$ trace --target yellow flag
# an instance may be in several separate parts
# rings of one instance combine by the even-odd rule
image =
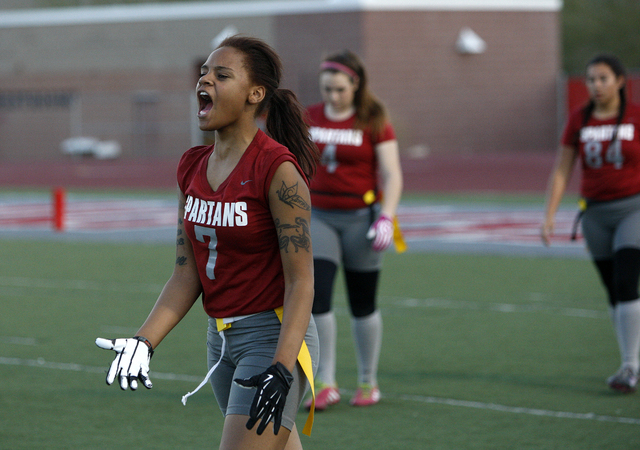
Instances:
[[[407,249],[407,245],[405,241],[401,229],[396,215],[393,220],[394,229],[393,234],[393,238],[395,247],[397,253],[404,253]]]

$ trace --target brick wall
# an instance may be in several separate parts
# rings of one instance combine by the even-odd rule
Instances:
[[[559,11],[448,11],[426,10],[398,11],[389,10],[286,14],[264,17],[233,17],[140,23],[92,24],[54,27],[0,29],[0,55],[11,56],[0,61],[0,95],[19,92],[68,92],[81,99],[81,130],[102,139],[116,139],[123,145],[123,158],[162,158],[181,152],[192,143],[194,64],[208,55],[211,39],[230,23],[242,33],[255,35],[269,41],[281,55],[285,66],[284,86],[294,89],[304,105],[320,100],[317,82],[318,65],[324,53],[349,48],[361,55],[368,69],[371,88],[388,105],[403,154],[446,153],[475,153],[554,150],[558,132],[556,80],[559,74]],[[59,143],[78,129],[73,108],[3,107],[0,101],[0,161],[62,158]],[[470,26],[487,44],[486,52],[479,55],[460,55],[454,49],[461,28]],[[153,99],[149,104],[139,100],[144,97]]]
[[[277,48],[285,62],[287,82],[306,104],[320,100],[317,82],[318,65],[322,54],[349,47],[362,57],[367,67],[372,90],[387,104],[404,150],[418,145],[434,152],[546,151],[555,148],[557,140],[556,87],[559,68],[558,14],[551,12],[384,11],[304,16],[284,16],[277,20]],[[458,34],[463,27],[470,27],[487,42],[487,51],[480,55],[461,55],[454,50]]]
[[[389,12],[366,14],[365,28],[366,56],[371,73],[372,86],[385,100],[397,121],[397,126],[406,133],[406,145],[425,145],[435,152],[468,152],[545,150],[556,145],[556,82],[559,66],[556,14],[551,13],[523,12]],[[462,55],[455,52],[454,46],[458,33],[464,27],[471,27],[487,44],[486,53],[478,55]]]

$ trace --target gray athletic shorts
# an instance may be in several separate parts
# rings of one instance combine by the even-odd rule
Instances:
[[[611,259],[615,252],[623,248],[640,248],[640,195],[636,195],[617,200],[589,203],[582,220],[582,230],[590,253],[593,259],[597,260],[604,259]]]
[[[220,364],[213,373],[210,379],[216,399],[224,416],[231,414],[248,415],[256,390],[243,388],[232,382],[236,378],[247,378],[263,372],[271,365],[278,341],[281,325],[280,321],[274,311],[267,311],[233,322],[231,328],[223,331],[226,340],[224,356]],[[294,380],[288,395],[282,419],[282,426],[290,430],[292,429],[298,409],[309,387],[306,377],[298,363],[293,374]],[[208,363],[209,369],[217,363],[220,357],[222,339],[218,333],[215,319],[209,318],[207,347],[208,351]],[[315,324],[312,317],[305,338],[311,356],[314,376],[317,368],[318,354],[318,339]]]
[[[372,240],[365,237],[372,223],[370,207],[354,210],[326,210],[315,208],[312,211],[310,230],[313,247],[314,259],[322,259],[330,261],[338,265],[343,264],[345,269],[360,272],[369,272],[381,269],[383,252],[377,252],[372,249]],[[374,209],[375,219],[379,214],[379,205],[375,204]]]

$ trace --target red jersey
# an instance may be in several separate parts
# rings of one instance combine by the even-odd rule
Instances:
[[[317,145],[321,154],[321,160],[311,184],[311,200],[314,207],[326,209],[357,209],[367,206],[362,196],[368,191],[378,192],[377,186],[378,178],[378,166],[375,150],[376,145],[396,138],[392,125],[387,122],[379,138],[375,139],[369,129],[362,130],[354,128],[355,122],[355,115],[343,121],[331,121],[324,115],[324,104],[316,104],[308,108],[311,138]]]
[[[264,132],[259,131],[229,176],[214,192],[206,177],[208,160],[214,149],[214,145],[190,148],[181,158],[177,172],[178,184],[186,199],[184,221],[184,227],[193,247],[197,267],[203,290],[203,306],[208,315],[215,318],[225,318],[262,312],[282,306],[284,301],[284,280],[277,233],[269,206],[269,188],[275,172],[284,161],[291,161],[302,172],[294,156],[288,149],[267,136]]]
[[[606,120],[599,120],[592,117],[582,126],[584,115],[582,108],[572,113],[562,135],[562,145],[577,147],[581,159],[582,171],[581,193],[584,198],[597,201],[605,201],[618,199],[640,193],[640,107],[629,103],[626,107],[620,126],[616,127],[617,117]],[[617,128],[616,141],[611,141]]]

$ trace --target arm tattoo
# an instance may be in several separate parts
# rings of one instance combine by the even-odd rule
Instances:
[[[176,259],[176,265],[183,266],[187,264],[187,257],[183,256],[178,256]],[[182,228],[183,222],[182,218],[178,218],[178,224],[177,235],[180,236],[184,233]],[[176,239],[176,245],[179,246],[184,245],[185,241],[184,242],[184,238],[180,237]]]
[[[298,193],[298,183],[297,183],[290,187],[287,187],[283,181],[281,188],[277,192],[278,198],[284,203],[288,205],[292,208],[295,206],[297,206],[302,209],[308,211],[312,208],[310,206]]]
[[[178,218],[178,223],[177,236],[181,236],[183,233],[182,224],[183,226],[183,220],[180,218]],[[177,246],[184,245],[185,241],[184,242],[184,238],[180,237],[178,239],[177,237],[176,244]]]
[[[297,254],[298,249],[303,249],[309,252],[311,243],[308,222],[304,219],[300,217],[295,217],[295,224],[281,224],[279,219],[275,219],[275,225],[278,232],[279,245],[280,249],[288,253],[289,248],[289,244],[292,244]]]

